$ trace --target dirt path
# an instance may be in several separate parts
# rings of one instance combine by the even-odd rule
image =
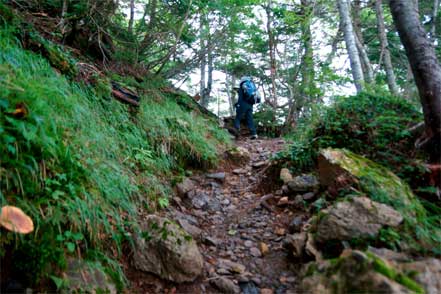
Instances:
[[[268,165],[270,157],[282,149],[284,142],[279,139],[270,139],[250,140],[237,140],[237,145],[249,150],[251,154],[251,160],[244,165],[215,170],[210,173],[191,177],[195,187],[182,202],[177,205],[177,210],[170,211],[169,216],[173,218],[198,240],[198,244],[205,261],[205,276],[191,284],[171,285],[156,282],[156,289],[149,287],[149,291],[167,293],[224,293],[229,292],[256,293],[292,293],[296,291],[298,267],[288,259],[287,252],[283,248],[283,242],[292,213],[288,213],[273,205],[265,207],[259,203],[263,195],[257,191],[257,185],[261,180],[265,186],[265,178],[262,178],[262,172]],[[145,276],[136,278],[151,286],[153,281],[147,281]]]

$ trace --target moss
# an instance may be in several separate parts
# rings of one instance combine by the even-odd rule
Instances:
[[[375,271],[404,286],[409,289],[418,293],[425,293],[424,288],[415,281],[405,274],[398,272],[393,268],[389,266],[380,258],[369,252],[366,252],[367,256],[371,259],[372,264]]]

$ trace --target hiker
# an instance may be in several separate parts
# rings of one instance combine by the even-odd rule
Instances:
[[[238,101],[235,105],[236,111],[236,116],[234,122],[234,133],[237,138],[240,133],[240,122],[245,115],[246,122],[249,129],[251,133],[251,139],[256,139],[258,138],[254,124],[253,119],[253,105],[256,103],[260,103],[260,97],[257,91],[257,89],[254,83],[250,77],[243,76],[240,81],[238,90]]]

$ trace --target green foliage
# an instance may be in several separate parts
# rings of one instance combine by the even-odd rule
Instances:
[[[293,143],[290,156],[293,161],[293,166],[298,170],[305,170],[313,167],[318,150],[328,147],[345,148],[374,160],[390,168],[395,172],[398,173],[411,163],[411,153],[413,149],[413,143],[410,139],[410,134],[406,131],[408,127],[423,119],[422,115],[416,107],[401,98],[394,97],[386,94],[381,95],[365,92],[352,97],[336,97],[334,102],[328,107],[324,107],[299,123],[299,125],[292,138]]]
[[[109,248],[121,253],[123,243],[130,240],[132,233],[138,231],[137,219],[138,209],[143,208],[153,209],[158,206],[166,207],[171,190],[164,179],[170,179],[173,171],[183,169],[184,165],[211,166],[218,160],[216,147],[226,142],[227,135],[209,120],[188,112],[177,105],[174,100],[153,87],[145,91],[152,95],[143,95],[139,112],[135,118],[128,112],[128,107],[114,100],[103,100],[99,96],[108,96],[108,87],[89,88],[69,81],[55,72],[48,62],[35,54],[24,51],[13,39],[7,30],[0,28],[0,164],[0,203],[19,206],[34,220],[35,232],[22,237],[14,237],[13,233],[1,234],[0,239],[1,254],[14,257],[14,271],[26,273],[25,277],[28,283],[37,283],[45,279],[56,280],[57,272],[66,266],[65,256],[79,252],[108,266],[112,275],[123,283],[122,273]],[[22,108],[27,109],[27,114],[20,116],[13,113]]]

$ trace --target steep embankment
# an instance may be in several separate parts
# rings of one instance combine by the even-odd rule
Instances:
[[[205,167],[214,165],[218,159],[218,148],[228,142],[228,135],[219,129],[215,120],[200,113],[188,97],[167,89],[167,84],[162,81],[145,79],[143,84],[114,74],[113,77],[137,90],[141,98],[139,108],[135,109],[112,99],[109,79],[104,76],[102,82],[87,86],[81,82],[74,82],[59,73],[40,55],[23,49],[18,39],[26,33],[1,17],[0,37],[0,200],[2,205],[13,205],[21,208],[34,220],[35,228],[33,233],[19,237],[3,230],[0,239],[0,252],[2,268],[1,282],[3,290],[11,284],[48,289],[62,286],[61,276],[72,258],[83,258],[96,268],[102,268],[118,281],[120,287],[124,287],[124,276],[118,261],[125,246],[130,244],[132,234],[138,231],[138,215],[140,211],[151,211],[168,204],[172,182],[184,174],[184,167],[191,166]],[[63,52],[63,48],[46,41],[45,45],[57,52]]]

